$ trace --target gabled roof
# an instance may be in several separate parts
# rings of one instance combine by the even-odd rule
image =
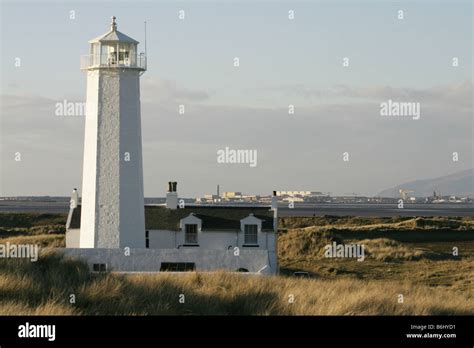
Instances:
[[[89,41],[89,43],[104,42],[118,42],[131,43],[138,44],[139,42],[124,34],[119,31],[115,30],[111,30],[105,34]]]
[[[187,206],[181,209],[172,210],[162,206],[145,206],[145,223],[146,229],[153,230],[171,230],[175,231],[180,230],[180,220],[192,214],[202,220],[202,230],[206,230],[210,231],[214,230],[219,231],[240,231],[240,220],[244,219],[251,214],[262,221],[262,231],[273,231],[273,211],[268,207],[251,207],[229,206]],[[81,206],[79,205],[73,212],[71,219],[70,228],[80,228],[80,224]]]
[[[251,214],[262,221],[262,230],[273,230],[273,211],[268,207],[250,207],[228,206],[188,206],[184,208],[174,210],[168,209],[162,206],[145,206],[145,224],[147,229],[180,230],[180,220],[192,214],[202,220],[202,230],[240,230],[240,220],[244,219]]]

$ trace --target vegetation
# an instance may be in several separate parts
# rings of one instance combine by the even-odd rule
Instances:
[[[4,228],[10,227],[19,228],[21,227],[26,228],[37,226],[60,225],[64,227],[67,218],[67,214],[52,214],[30,213],[0,213],[0,226]]]
[[[383,217],[365,217],[343,216],[327,216],[309,217],[286,217],[280,218],[279,226],[283,229],[294,228],[301,228],[313,226],[330,227],[341,229],[347,228],[352,229],[367,229],[371,230],[380,228],[396,230],[407,229],[422,229],[426,228],[435,229],[470,230],[474,227],[474,219],[471,217]]]
[[[130,314],[135,315],[160,314],[169,315],[194,315],[205,314],[228,315],[372,315],[391,314],[400,315],[411,314],[428,315],[457,314],[461,315],[474,313],[473,293],[454,292],[450,289],[415,286],[408,281],[396,282],[367,282],[360,280],[342,279],[333,281],[287,277],[249,276],[225,273],[204,274],[200,273],[174,274],[104,274],[92,275],[81,262],[62,260],[53,254],[42,256],[38,262],[8,260],[0,263],[0,314],[5,315],[67,315],[71,314],[102,315]],[[404,294],[404,303],[398,303],[398,294]],[[70,304],[71,294],[75,294],[75,303]],[[184,294],[184,303],[179,302],[180,294]]]
[[[228,315],[474,315],[474,218],[386,218],[330,217],[298,218],[281,218],[282,230],[279,239],[279,256],[282,275],[273,277],[254,276],[221,272],[215,273],[149,274],[91,274],[86,265],[78,261],[62,259],[50,248],[43,249],[38,261],[11,259],[0,260],[0,315],[98,315],[133,314],[194,315],[205,314]],[[64,230],[53,230],[51,226],[62,226],[60,217],[39,215],[22,217],[17,214],[0,214],[5,215],[16,215],[15,219],[0,215],[0,245],[8,242],[18,244],[37,243],[44,247],[64,247]],[[324,257],[324,246],[333,242],[365,244],[366,259],[361,263],[354,259],[330,259]],[[293,271],[307,271],[311,278],[293,277]],[[453,247],[459,248],[459,256],[453,256]],[[185,296],[184,304],[179,301],[181,293]],[[400,293],[405,300],[399,304]],[[71,303],[72,294],[75,300]]]

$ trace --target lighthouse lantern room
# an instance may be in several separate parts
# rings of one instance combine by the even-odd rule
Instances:
[[[81,57],[81,69],[85,70],[97,68],[118,68],[130,68],[142,70],[146,70],[146,58],[145,53],[137,54],[137,46],[139,42],[133,39],[117,30],[116,17],[112,17],[111,29],[108,32],[101,36],[89,41],[90,45],[90,53]]]

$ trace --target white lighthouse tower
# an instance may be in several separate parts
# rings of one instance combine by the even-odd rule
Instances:
[[[138,42],[117,30],[116,18],[112,17],[111,29],[105,34],[90,41],[90,54],[81,58],[81,69],[87,72],[87,106],[85,132],[82,196],[81,216],[79,244],[80,248],[145,248],[145,230],[141,130],[140,103],[140,76],[146,69],[146,58],[143,53],[137,54]]]

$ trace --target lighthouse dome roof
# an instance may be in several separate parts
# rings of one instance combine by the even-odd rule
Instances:
[[[117,18],[113,17],[112,18],[111,29],[106,33],[100,36],[89,41],[89,43],[104,42],[120,42],[138,44],[139,42],[128,36],[117,30],[117,25],[115,19]]]
[[[131,43],[138,44],[139,42],[120,32],[115,30],[115,31],[112,30],[105,34],[89,41],[89,43],[103,42],[107,42],[114,41]]]

